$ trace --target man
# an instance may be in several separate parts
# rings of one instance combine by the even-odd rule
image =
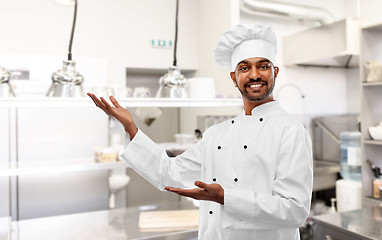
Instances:
[[[204,240],[233,239],[290,240],[300,240],[298,229],[304,222],[309,214],[313,176],[312,171],[312,162],[311,141],[305,128],[280,108],[272,93],[279,70],[275,65],[276,60],[276,37],[270,27],[261,25],[237,25],[225,33],[215,49],[216,61],[229,69],[232,81],[242,94],[244,109],[242,114],[232,119],[211,127],[204,134],[203,139],[181,155],[170,159],[164,151],[136,127],[129,112],[119,105],[115,98],[110,97],[113,107],[104,99],[99,100],[94,94],[88,94],[98,107],[121,122],[132,139],[122,156],[135,170],[159,189],[165,189],[180,195],[202,200],[200,206],[199,239]]]

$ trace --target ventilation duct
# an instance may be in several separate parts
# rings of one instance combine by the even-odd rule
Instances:
[[[287,3],[275,1],[249,0],[242,0],[241,5],[241,11],[251,15],[262,16],[285,19],[293,19],[303,21],[317,22],[321,25],[332,23],[334,19],[333,15],[325,9],[317,7],[306,6],[302,5]]]
[[[321,26],[312,28],[287,36],[283,38],[283,61],[284,65],[289,66],[297,65],[302,66],[331,67],[339,67],[343,68],[354,67],[358,67],[359,61],[359,19],[355,18],[348,18]]]

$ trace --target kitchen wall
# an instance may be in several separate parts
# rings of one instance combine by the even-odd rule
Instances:
[[[292,84],[297,86],[305,96],[304,101],[295,101],[289,98],[299,98],[291,91],[282,97],[282,92],[279,92],[280,96],[279,100],[283,104],[284,102],[287,110],[296,115],[306,114],[307,116],[324,115],[347,113],[358,113],[360,110],[359,74],[357,69],[307,67],[287,67],[283,65],[283,58],[282,41],[283,37],[313,26],[310,22],[288,21],[280,19],[251,16],[247,14],[241,14],[240,22],[245,23],[262,23],[272,25],[278,37],[278,56],[277,60],[280,67],[280,71],[275,89],[276,97],[278,92],[283,86]],[[335,1],[325,0],[320,1],[309,1],[310,6],[319,7],[325,9],[331,13],[336,21],[349,17],[357,17],[357,13],[356,8],[357,4],[357,0],[339,0]],[[306,5],[307,1],[297,0],[284,1],[285,2]],[[292,104],[299,102],[301,104]],[[304,104],[304,108],[300,107]]]
[[[316,116],[349,113],[359,113],[360,109],[359,73],[357,69],[305,67],[287,67],[283,65],[283,58],[282,41],[283,37],[318,25],[317,23],[305,22],[249,15],[239,11],[239,0],[226,0],[222,5],[215,9],[216,3],[212,1],[199,1],[199,43],[198,47],[199,59],[199,67],[195,77],[214,77],[217,92],[229,97],[238,96],[239,92],[234,87],[227,71],[215,63],[213,56],[214,49],[223,32],[236,23],[259,23],[271,25],[278,37],[278,53],[277,60],[280,71],[274,92],[275,96],[284,108],[307,126],[310,124],[310,119]],[[332,14],[335,21],[349,17],[357,17],[357,0],[323,0],[321,1],[309,1],[309,5],[326,9]],[[182,121],[181,132],[192,133],[196,125],[196,117],[200,115],[230,115],[239,113],[240,109],[236,108],[230,109],[182,109]],[[307,5],[307,1],[299,0],[284,0],[283,2],[303,5]],[[210,11],[216,11],[222,13],[211,16]]]
[[[80,1],[78,8],[77,24],[73,44],[73,60],[81,56],[85,57],[104,58],[108,59],[109,69],[108,81],[110,85],[124,86],[126,68],[166,68],[172,64],[172,48],[155,48],[151,46],[151,39],[173,40],[174,36],[175,14],[175,1],[169,0],[154,1],[150,0],[116,0],[110,1],[104,0]],[[0,17],[2,36],[0,40],[0,53],[45,54],[58,55],[66,60],[73,14],[73,7],[62,6],[51,0],[46,1],[42,0],[33,1],[25,0],[4,1],[0,2]],[[196,50],[196,43],[197,39],[195,22],[197,18],[197,4],[193,1],[180,0],[179,34],[178,59],[179,65],[186,69],[197,69]],[[50,73],[58,69],[49,69]]]

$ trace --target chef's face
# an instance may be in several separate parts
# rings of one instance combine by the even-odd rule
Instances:
[[[230,73],[232,79],[235,85],[239,90],[244,98],[250,101],[262,101],[272,97],[272,93],[274,88],[276,78],[279,70],[278,67],[274,67],[272,63],[268,59],[264,58],[257,57],[255,58],[249,58],[242,61],[238,63],[235,72]]]

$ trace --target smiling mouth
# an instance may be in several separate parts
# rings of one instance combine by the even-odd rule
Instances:
[[[246,87],[248,87],[253,90],[260,90],[263,86],[267,85],[266,83],[262,82],[263,83],[258,82],[256,83],[250,83],[246,84]]]

